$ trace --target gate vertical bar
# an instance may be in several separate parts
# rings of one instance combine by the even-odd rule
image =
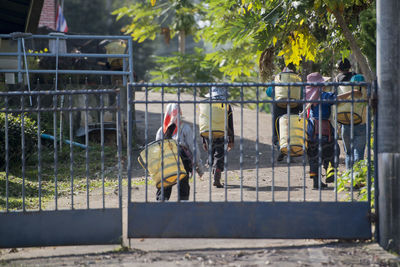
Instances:
[[[85,94],[85,142],[86,146],[85,151],[85,157],[86,177],[86,191],[87,205],[87,209],[89,209],[89,200],[90,202],[89,195],[89,191],[90,187],[89,182],[89,124],[88,126],[89,122],[88,101],[88,96],[89,95]]]
[[[104,158],[104,105],[103,94],[101,94],[100,97],[100,109],[101,107],[100,114],[100,133],[101,157],[101,170],[102,190],[102,202],[103,210],[105,207],[105,188],[104,173],[105,169]],[[117,132],[118,132],[120,124],[116,123]]]
[[[194,116],[193,117],[193,149],[193,162],[198,162],[197,159],[199,151],[197,151],[197,147],[196,122],[196,101],[197,103],[196,99],[197,87],[194,87],[193,94],[193,112]],[[196,202],[196,171],[193,171],[193,202]],[[196,170],[198,167],[197,165]]]
[[[70,163],[70,177],[71,193],[71,197],[72,209],[73,207],[73,194],[74,174],[74,168],[73,170],[74,163],[74,159],[73,140],[73,114],[71,110],[72,110],[72,97],[70,94],[68,98],[69,100],[69,134],[70,140],[71,140],[69,149]]]
[[[133,145],[132,138],[133,138],[132,133],[132,109],[131,105],[132,95],[132,86],[128,83],[127,90],[127,137],[128,135],[127,142],[127,155],[128,161],[127,168],[128,188],[128,194],[127,192],[128,198],[128,203],[132,202],[131,201],[131,194],[132,164],[132,143]]]
[[[38,145],[38,175],[39,195],[39,210],[42,210],[42,198],[41,200],[42,194],[42,158],[41,151],[42,153],[41,135],[40,137],[41,129],[41,122],[40,103],[40,95],[38,95],[37,98],[37,111],[38,109],[37,116],[37,123],[38,127],[37,131]]]
[[[6,212],[9,212],[9,168],[9,147],[8,128],[8,112],[6,112],[5,115],[5,150],[6,170]],[[6,95],[5,100],[5,109],[8,110],[8,98]]]
[[[120,128],[121,122],[121,108],[120,89],[119,91],[118,89],[116,98],[117,106],[117,120],[116,124],[117,126],[117,134],[118,164],[118,201],[119,205],[118,208],[122,210],[122,168],[121,164],[122,148],[122,141],[121,126]],[[104,194],[103,197],[104,199]]]
[[[256,202],[260,201],[259,200],[259,154],[260,156],[259,149],[259,88],[257,85],[256,90],[256,142],[255,146],[256,152]]]
[[[148,151],[147,147],[148,141],[148,88],[146,85],[145,92],[145,134],[145,147],[146,145],[145,154],[145,161],[146,159],[145,168],[145,202],[148,202],[148,160]]]
[[[55,193],[55,210],[58,210],[58,179],[57,174],[58,176],[57,168],[58,160],[57,141],[57,110],[56,112],[57,106],[57,95],[53,95],[53,134],[54,138],[53,142],[54,152],[54,173]],[[71,192],[71,205],[73,208],[73,189]]]
[[[24,112],[21,112],[21,137],[22,157],[22,202],[23,211],[26,211],[25,200],[25,192],[26,194],[25,187],[25,129]],[[24,98],[22,94],[20,99],[21,101],[21,111],[25,110],[24,109]]]
[[[243,103],[244,99],[243,90],[243,86],[241,86],[240,89],[240,94],[241,104],[240,102],[241,113],[240,118],[241,116],[240,122],[241,120],[240,135],[240,201],[244,202],[243,201]],[[227,191],[227,186],[225,186],[225,187]]]

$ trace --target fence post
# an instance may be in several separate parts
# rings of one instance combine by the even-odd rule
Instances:
[[[378,180],[379,190],[378,203],[379,217],[379,243],[384,249],[400,252],[400,146],[400,115],[400,108],[399,104],[400,96],[400,73],[399,69],[400,59],[399,47],[400,27],[400,18],[397,13],[400,8],[400,2],[397,0],[377,0],[377,66],[378,88],[378,108],[380,111],[378,115],[379,126],[378,131]]]

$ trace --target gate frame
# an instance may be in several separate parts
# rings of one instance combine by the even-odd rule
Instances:
[[[138,101],[133,98],[134,88],[139,87],[147,89],[151,87],[200,87],[223,86],[228,87],[247,86],[261,87],[276,86],[272,83],[217,84],[213,83],[203,84],[140,84],[128,84],[128,206],[128,221],[127,228],[128,238],[288,238],[292,239],[303,238],[346,239],[368,239],[372,237],[371,220],[371,168],[368,166],[368,200],[361,202],[356,201],[346,202],[333,201],[281,202],[272,201],[238,202],[160,202],[156,203],[131,201],[132,157],[132,146],[133,116],[131,106],[137,103],[149,105],[149,101]],[[283,86],[295,86],[318,85],[336,86],[342,83],[279,83]],[[367,107],[367,134],[370,135],[371,108]],[[367,160],[371,161],[371,154],[370,137],[367,142]],[[257,99],[257,103],[270,103],[276,100],[261,101]],[[368,85],[368,97],[371,95],[371,84],[363,83]],[[339,102],[367,102],[352,100],[342,100]],[[181,101],[181,103],[199,103],[195,101]],[[223,101],[229,103],[236,103],[241,101]],[[322,103],[321,99],[312,102]],[[304,99],[298,102],[307,103]],[[159,104],[165,101],[154,101]]]
[[[5,53],[1,52],[0,56],[16,56],[18,60],[18,69],[0,69],[0,73],[17,73],[20,81],[24,73],[29,79],[29,73],[47,73],[56,74],[55,94],[63,94],[63,91],[57,91],[58,74],[79,74],[122,75],[124,84],[134,81],[133,72],[132,38],[128,36],[73,35],[59,33],[46,35],[33,35],[29,33],[15,33],[11,34],[0,34],[0,38],[16,39],[18,43],[18,52]],[[43,210],[39,206],[39,210],[10,211],[0,212],[0,248],[39,246],[80,245],[116,244],[122,243],[122,186],[121,165],[119,165],[118,185],[118,208],[82,209],[67,209]],[[108,39],[112,40],[119,39],[127,40],[128,48],[128,54],[105,54],[87,53],[83,54],[69,53],[47,53],[40,54],[41,57],[56,57],[56,70],[30,70],[21,66],[28,56],[38,56],[38,54],[25,52],[25,40],[30,38],[39,39],[55,39],[58,47],[58,41],[62,39]],[[101,58],[123,58],[123,71],[89,70],[58,70],[58,57],[69,57],[82,58],[86,57]],[[117,95],[117,104],[115,110],[117,117],[116,125],[117,131],[117,141],[120,153],[122,147],[121,140],[122,121],[121,116],[121,90],[114,90]],[[40,94],[40,92],[31,91],[28,81],[28,91],[17,93],[31,96]]]

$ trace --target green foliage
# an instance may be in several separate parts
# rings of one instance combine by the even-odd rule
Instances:
[[[203,49],[199,48],[195,48],[193,54],[188,54],[174,53],[173,56],[167,57],[157,57],[156,62],[158,63],[158,67],[150,73],[153,77],[152,82],[165,82],[174,83],[185,82],[189,83],[202,82],[212,82],[222,78],[222,74],[212,61],[206,59]]]
[[[349,192],[351,189],[351,185],[353,182],[353,192],[356,192],[358,201],[368,201],[368,175],[367,177],[368,171],[368,160],[362,160],[355,163],[352,170],[348,170],[341,175],[338,179],[338,183],[337,187],[338,192],[346,191],[347,200],[351,200],[351,193]],[[370,164],[371,170],[371,207],[374,207],[374,164],[372,160]]]
[[[8,184],[6,175],[4,172],[0,172],[0,210],[5,210],[6,206],[6,185],[8,185],[8,203],[9,209],[14,210],[22,209],[23,198],[22,197],[22,188],[24,188],[25,204],[26,209],[37,209],[39,205],[39,181],[33,181],[26,179],[23,183],[23,179],[19,177],[11,175],[8,176]],[[42,207],[46,206],[46,203],[54,199],[55,195],[55,185],[54,181],[41,181],[40,188]],[[57,181],[57,187],[58,197],[67,196],[71,195],[71,186],[70,181]],[[74,180],[74,194],[77,194],[86,192],[87,184],[85,179]],[[113,191],[118,188],[118,180],[106,178],[104,183],[105,187]],[[93,189],[102,187],[102,181],[98,179],[94,180],[89,180],[89,191],[93,190]]]
[[[376,8],[374,3],[372,7],[361,12],[359,17],[360,19],[360,25],[359,36],[361,48],[364,54],[367,56],[369,63],[374,71],[376,68]]]
[[[9,166],[13,167],[21,165],[22,149],[21,133],[23,124],[24,126],[25,155],[25,158],[28,159],[36,151],[37,147],[37,133],[38,129],[35,121],[31,119],[24,114],[23,119],[25,123],[22,124],[22,115],[17,115],[7,114],[8,124],[8,144]],[[5,154],[6,156],[5,147],[5,127],[6,113],[0,113],[0,125],[3,125],[0,128],[0,161],[1,163],[0,168],[4,169],[6,164]]]
[[[334,11],[338,11],[344,19],[355,36],[360,27],[359,17],[363,11],[372,9],[373,0],[338,0],[334,1],[320,0],[297,1],[291,0],[211,0],[201,1],[199,5],[181,9],[177,8],[182,1],[173,0],[167,1],[153,1],[151,6],[150,0],[140,4],[122,8],[114,12],[120,17],[127,16],[132,17],[132,23],[125,29],[139,41],[154,37],[162,28],[160,21],[164,19],[164,26],[171,28],[171,34],[173,38],[177,28],[172,22],[172,17],[179,17],[180,12],[191,16],[193,10],[199,11],[196,20],[187,20],[185,24],[190,25],[198,21],[200,26],[191,27],[190,33],[196,34],[197,38],[211,44],[213,50],[205,57],[205,61],[212,61],[224,75],[224,80],[229,79],[233,81],[254,81],[257,75],[260,55],[267,48],[271,48],[274,53],[272,59],[276,64],[263,64],[270,67],[272,72],[276,72],[275,67],[283,58],[286,64],[291,62],[298,66],[305,66],[307,61],[317,63],[318,70],[330,75],[336,61],[340,58],[346,56],[350,50],[348,41],[344,37],[334,15]],[[166,20],[167,14],[175,14]],[[368,49],[363,49],[365,54]]]
[[[194,17],[199,11],[197,7],[189,0],[169,0],[167,1],[160,1],[154,6],[147,2],[138,2],[115,10],[112,14],[117,16],[117,20],[126,17],[132,18],[130,24],[123,28],[124,32],[131,35],[135,41],[142,42],[148,39],[155,40],[157,33],[160,33],[162,28],[168,28],[168,37],[173,38],[178,31],[184,31],[186,35],[191,34],[196,31],[197,27]]]
[[[26,162],[25,179],[23,183],[22,175],[20,167],[11,171],[8,176],[8,184],[5,172],[0,172],[0,210],[4,210],[6,205],[6,183],[8,186],[9,209],[22,209],[22,189],[24,184],[25,204],[27,209],[34,209],[38,208],[39,202],[39,174],[38,170],[37,153]],[[47,143],[43,139],[42,155],[41,184],[41,190],[42,208],[49,201],[53,200],[55,196],[54,165],[54,150],[52,146],[52,140]],[[57,187],[58,197],[67,196],[71,194],[70,159],[70,151],[68,145],[64,145],[61,151],[58,152],[57,176]],[[73,166],[74,170],[74,185],[73,187],[74,193],[79,193],[86,192],[87,188],[86,179],[86,151],[79,148],[74,148],[73,152],[74,160]],[[102,187],[101,172],[101,147],[91,142],[89,152],[89,191]],[[118,186],[117,171],[114,169],[117,164],[117,152],[115,146],[104,146],[105,170],[104,177],[105,179],[104,186],[113,192]]]

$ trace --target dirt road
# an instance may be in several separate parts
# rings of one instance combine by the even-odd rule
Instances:
[[[274,161],[273,167],[271,157],[276,158],[278,152],[272,148],[272,122],[270,114],[268,114],[244,107],[241,114],[242,107],[238,105],[233,105],[235,136],[235,147],[227,154],[227,171],[221,176],[227,185],[226,190],[212,187],[212,178],[209,171],[200,179],[196,178],[195,182],[191,182],[192,193],[191,200],[202,201],[225,201],[225,193],[227,201],[289,201],[318,201],[320,196],[318,190],[311,190],[312,186],[311,179],[308,178],[308,167],[305,155],[291,159],[290,168],[287,162],[287,158],[281,162]],[[146,121],[145,112],[147,107],[143,104],[136,104],[136,115],[138,135],[138,144],[142,145],[154,141],[157,129],[161,126],[161,114],[162,108],[161,104],[148,104],[147,109],[147,141],[145,130]],[[199,107],[192,104],[181,104],[183,115],[183,120],[193,126],[195,111],[197,124],[198,122]],[[337,195],[334,190],[334,185],[330,183],[330,189],[322,192],[321,201],[331,201],[345,197],[344,195]],[[144,172],[140,165],[134,159],[134,179],[144,182]],[[145,201],[144,191],[139,184],[138,189],[133,192],[134,201]],[[154,201],[154,185],[148,187],[148,201]],[[171,94],[165,94],[164,101],[177,101],[177,95]],[[160,93],[149,93],[148,100],[160,100]],[[146,100],[145,92],[136,92],[136,100]],[[181,94],[180,101],[193,100],[193,96]],[[202,159],[205,164],[208,154],[201,149],[200,151]],[[198,146],[201,148],[201,138],[197,130],[195,130]],[[343,152],[340,158],[341,166],[339,170],[344,170]],[[173,190],[171,201],[176,200],[176,191]]]

